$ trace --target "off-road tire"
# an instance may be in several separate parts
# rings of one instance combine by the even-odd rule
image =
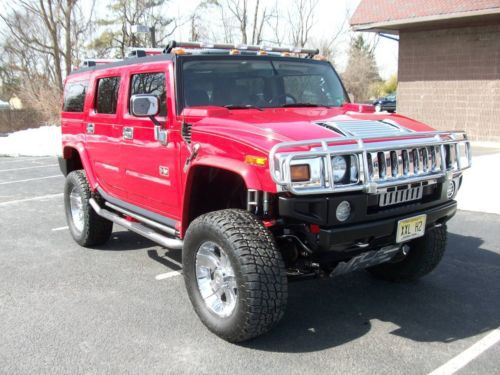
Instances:
[[[443,256],[446,248],[447,236],[447,229],[445,225],[428,230],[424,236],[409,242],[410,250],[408,254],[400,261],[390,262],[366,269],[376,278],[388,281],[397,282],[407,282],[414,281],[428,274],[436,268]]]
[[[287,300],[287,278],[283,259],[270,232],[250,212],[234,209],[227,209],[202,215],[191,223],[186,233],[183,251],[183,273],[188,294],[197,315],[210,331],[229,342],[241,342],[263,334],[268,331],[279,322],[285,311]],[[225,251],[234,270],[238,291],[238,301],[231,315],[225,318],[221,318],[208,309],[199,291],[196,276],[196,254],[201,245],[207,241],[212,241]]]
[[[92,192],[89,186],[84,170],[76,170],[69,173],[66,178],[64,194],[65,213],[70,233],[76,242],[82,246],[87,247],[95,246],[103,244],[108,241],[112,233],[113,223],[97,215],[89,202],[92,197],[97,198]],[[84,220],[83,230],[81,232],[76,228],[72,218],[70,204],[70,193],[75,186],[82,199]]]

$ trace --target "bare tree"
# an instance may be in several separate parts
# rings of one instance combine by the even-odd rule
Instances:
[[[97,24],[102,31],[97,38],[95,38],[89,46],[90,49],[98,49],[103,53],[114,53],[115,57],[125,58],[128,48],[158,44],[162,45],[166,44],[166,40],[174,33],[178,25],[175,18],[164,16],[169,13],[166,8],[169,0],[114,0],[107,6],[112,15],[108,18],[102,18],[97,20]],[[141,24],[155,31],[146,36],[132,33],[132,26]],[[151,40],[154,34],[156,40]]]
[[[20,0],[16,7],[8,7],[7,13],[0,16],[7,28],[9,36],[14,39],[20,48],[33,50],[41,54],[48,54],[51,58],[55,72],[55,80],[58,88],[62,89],[64,76],[71,71],[74,55],[74,50],[78,45],[76,38],[84,32],[88,24],[82,21],[81,14],[77,5],[77,0]],[[4,39],[9,39],[4,31]],[[16,52],[11,50],[12,54]]]
[[[81,9],[79,0],[20,0],[14,5],[7,7],[0,17],[5,26],[0,33],[3,40],[1,46],[4,69],[9,70],[10,74],[19,85],[16,92],[11,92],[22,99],[25,106],[34,108],[46,119],[57,119],[60,97],[65,76],[71,71],[77,60],[84,43],[85,36],[90,26],[90,17],[84,17]]]
[[[265,4],[260,0],[213,0],[209,2],[218,7],[224,33],[224,38],[226,42],[231,43],[237,40],[243,44],[258,44],[262,43],[264,29],[268,22],[271,16],[271,12]],[[236,29],[239,36],[233,35]]]
[[[314,26],[314,13],[318,4],[319,0],[293,0],[290,8],[287,13],[290,30],[290,39],[294,46],[304,47],[309,40],[311,32]]]

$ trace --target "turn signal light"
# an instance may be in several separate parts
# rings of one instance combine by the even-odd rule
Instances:
[[[267,158],[265,157],[254,156],[250,155],[246,155],[245,158],[245,163],[252,165],[259,166],[265,166],[267,161]]]
[[[308,164],[305,164],[301,165],[295,165],[291,166],[291,181],[294,182],[300,182],[309,181],[310,179],[310,169]]]
[[[177,48],[172,49],[172,53],[176,54],[177,55],[185,55],[186,53],[185,49],[177,47]]]

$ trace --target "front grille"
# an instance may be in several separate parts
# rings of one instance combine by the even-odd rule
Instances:
[[[390,206],[417,200],[421,199],[423,195],[423,191],[424,187],[422,186],[418,186],[416,187],[409,188],[402,190],[397,190],[384,193],[379,195],[379,206],[382,207]]]
[[[422,147],[410,149],[392,150],[388,151],[372,152],[367,154],[369,174],[372,181],[379,181],[392,179],[412,177],[435,173],[441,171],[441,155],[439,146],[432,146],[428,147]]]

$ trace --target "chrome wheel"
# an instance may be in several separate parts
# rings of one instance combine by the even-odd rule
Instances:
[[[238,292],[235,274],[227,255],[217,244],[208,241],[201,244],[196,255],[196,273],[197,285],[201,295],[207,307],[218,316],[224,318],[230,316],[233,312],[236,306],[238,299]]]
[[[83,201],[80,193],[76,187],[74,186],[71,191],[69,199],[70,203],[70,207],[72,220],[74,226],[78,232],[82,232],[84,227],[84,218]]]

